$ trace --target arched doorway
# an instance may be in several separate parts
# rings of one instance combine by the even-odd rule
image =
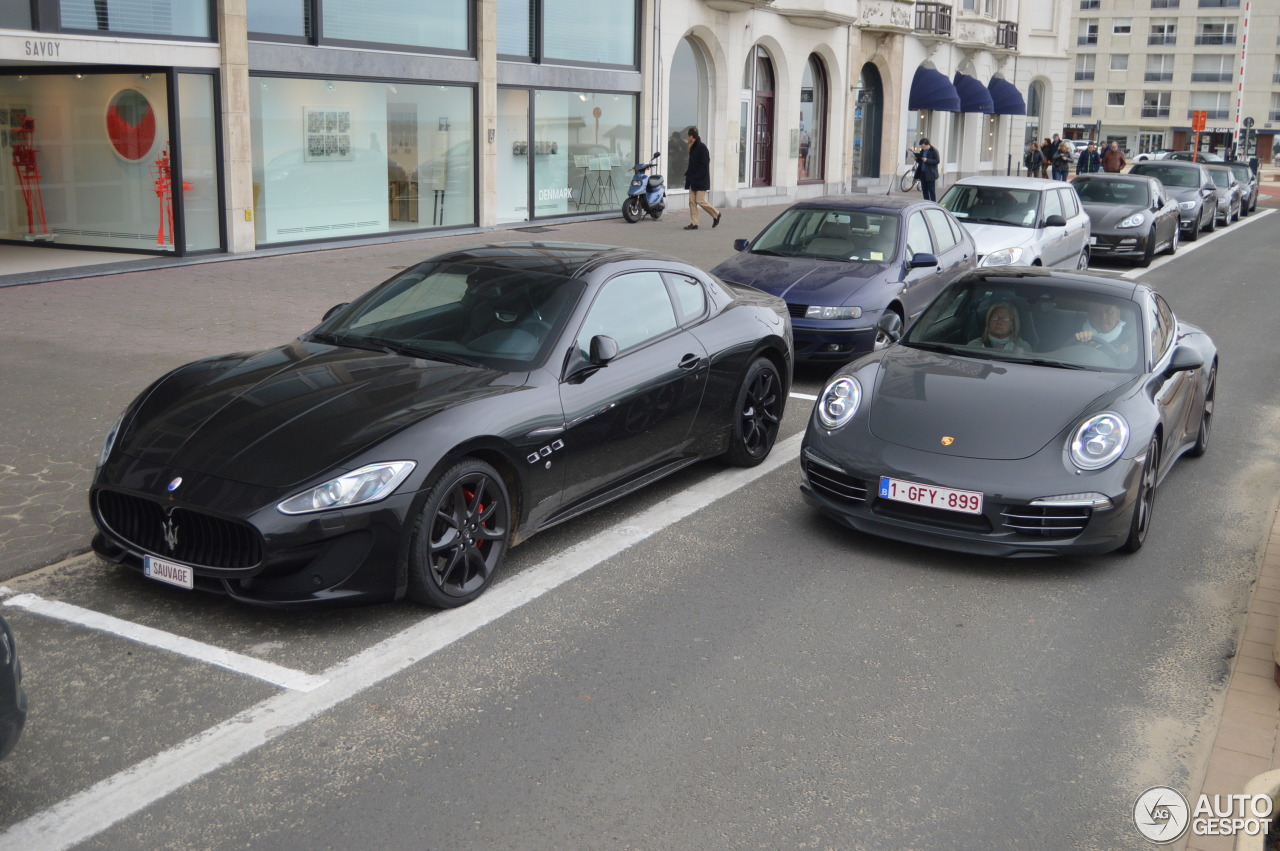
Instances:
[[[708,94],[711,90],[709,64],[699,43],[686,36],[678,45],[671,64],[669,80],[668,137],[662,170],[674,178],[684,174],[688,165],[688,148],[686,132],[690,126],[697,126],[705,138],[709,127]]]
[[[799,182],[822,182],[825,170],[828,90],[826,70],[818,55],[810,55],[802,80],[800,95],[800,118],[797,140],[798,167],[797,178]]]
[[[856,91],[853,138],[853,158],[852,171],[855,176],[875,178],[880,177],[881,144],[883,113],[883,85],[878,69],[869,62],[861,70]]]
[[[742,87],[740,151],[739,160],[739,182],[755,187],[772,185],[772,170],[774,147],[774,106],[775,76],[772,62],[765,48],[757,46],[751,52],[744,67]]]

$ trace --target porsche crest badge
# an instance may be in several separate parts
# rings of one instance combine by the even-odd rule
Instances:
[[[951,436],[944,436],[940,439],[943,446],[950,446],[955,442],[955,438]]]

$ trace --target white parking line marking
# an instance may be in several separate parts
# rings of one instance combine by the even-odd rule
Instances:
[[[155,802],[303,724],[313,718],[593,568],[600,563],[799,457],[802,432],[776,445],[769,457],[757,467],[724,471],[642,513],[500,583],[465,607],[439,612],[328,670],[328,682],[311,692],[283,692],[179,744],[16,824],[0,835],[0,851],[35,849],[60,851],[88,839]]]
[[[817,401],[818,397],[819,396],[813,395],[793,392],[788,395],[792,398],[794,398],[811,401]]]
[[[21,608],[31,612],[108,633],[162,650],[193,658],[206,663],[265,681],[286,689],[305,692],[313,691],[326,683],[326,679],[286,668],[269,662],[210,645],[160,630],[127,621],[62,602],[46,600],[34,594],[26,593],[7,599],[3,605]]]
[[[1154,261],[1150,267],[1132,269],[1120,274],[1122,278],[1132,280],[1152,271],[1156,270],[1186,253],[1196,250],[1217,239],[1235,232],[1240,225],[1247,225],[1274,213],[1275,209],[1258,209],[1247,218],[1238,220],[1235,227],[1230,230],[1217,229],[1213,234],[1203,234],[1195,243],[1189,243],[1184,240],[1180,242],[1178,254],[1171,256],[1166,254]]]

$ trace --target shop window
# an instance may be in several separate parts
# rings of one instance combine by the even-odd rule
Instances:
[[[62,29],[68,31],[84,31],[198,38],[210,38],[212,31],[212,9],[207,0],[65,0],[60,0],[59,9]]]
[[[266,244],[471,224],[475,223],[474,89],[467,87],[254,76],[250,85],[255,219],[258,244]]]
[[[404,47],[426,51],[465,54],[471,52],[472,4],[467,0],[436,0],[425,4],[417,0],[295,0],[285,3],[280,0],[246,0],[247,27],[253,38],[320,44],[344,44]]]
[[[615,0],[606,4],[595,0],[498,0],[498,51],[504,58],[597,66],[617,66],[632,68],[637,67],[638,0]]]
[[[521,148],[512,151],[509,155],[526,158],[532,162],[533,184],[532,210],[534,218],[621,208],[629,183],[632,164],[642,160],[647,162],[649,152],[636,151],[636,96],[627,94],[539,90],[534,92],[532,123],[534,137]],[[506,156],[509,152],[500,151],[499,156]]]

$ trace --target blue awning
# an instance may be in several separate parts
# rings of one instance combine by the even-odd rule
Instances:
[[[992,77],[987,87],[993,102],[995,113],[1005,115],[1026,115],[1025,101],[1016,87],[1008,81],[1000,77]]]
[[[994,112],[993,100],[986,87],[973,77],[957,72],[954,77],[953,83],[960,100],[961,107],[960,111],[967,113],[990,113]]]
[[[950,81],[940,71],[920,65],[915,73],[911,87],[908,108],[913,110],[922,109],[955,112],[961,111],[959,95]]]

